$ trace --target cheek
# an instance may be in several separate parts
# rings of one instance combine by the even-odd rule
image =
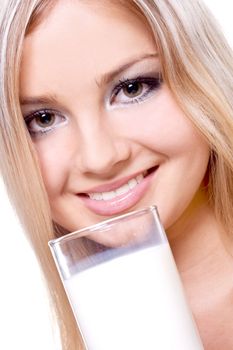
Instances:
[[[206,193],[203,182],[205,177],[208,165],[210,152],[208,145],[201,140],[193,139],[193,146],[190,144],[186,149],[184,148],[182,152],[178,153],[173,157],[170,157],[161,167],[161,172],[158,181],[154,190],[154,197],[156,200],[164,227],[167,229],[173,225],[176,221],[182,217],[189,207],[192,212],[197,204],[196,198],[202,193],[203,198],[206,200]]]
[[[121,115],[117,118],[119,124],[115,126],[122,129],[132,141],[157,152],[166,155],[173,155],[184,152],[185,149],[195,149],[200,142],[200,136],[195,128],[176,103],[170,94],[170,93],[165,86],[158,94],[154,96],[145,103],[140,104],[135,108],[128,109],[126,114],[124,110]]]
[[[49,138],[41,142],[37,142],[36,146],[36,150],[39,163],[44,183],[48,196],[51,199],[55,198],[59,193],[61,193],[64,186],[66,182],[69,163],[69,155],[65,152],[61,142],[54,147],[54,142]]]

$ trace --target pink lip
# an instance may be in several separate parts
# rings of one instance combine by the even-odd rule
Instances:
[[[122,213],[124,211],[129,209],[138,203],[147,191],[150,185],[152,178],[157,170],[157,169],[145,177],[140,183],[128,192],[122,195],[116,197],[112,199],[104,201],[105,200],[94,200],[86,196],[78,195],[88,209],[98,215],[106,216],[110,216]],[[101,186],[94,188],[92,188],[90,192],[103,192],[113,190],[118,187],[126,183],[134,177],[131,176],[123,179],[124,181],[115,182],[105,186]]]
[[[112,191],[120,187],[125,184],[130,180],[137,177],[138,175],[143,173],[143,171],[141,171],[129,176],[124,177],[119,180],[112,182],[108,184],[101,185],[90,189],[86,190],[82,193],[94,193],[107,192]]]

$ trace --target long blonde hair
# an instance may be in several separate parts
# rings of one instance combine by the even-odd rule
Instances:
[[[201,1],[195,0],[132,0],[133,7],[149,23],[154,34],[161,61],[163,79],[168,85],[180,106],[206,138],[211,148],[211,157],[209,167],[209,195],[217,217],[224,225],[229,237],[233,236],[233,115],[233,62],[232,53],[213,18]],[[15,207],[42,268],[47,284],[57,324],[60,330],[62,349],[76,350],[84,348],[72,314],[48,249],[47,242],[58,234],[57,226],[52,223],[49,204],[37,160],[36,154],[22,118],[19,101],[19,77],[23,40],[28,31],[33,29],[42,18],[44,11],[48,12],[55,1],[49,0],[9,0],[1,5],[0,22],[0,128],[1,171],[8,190],[9,195]],[[123,0],[118,2],[125,4]]]

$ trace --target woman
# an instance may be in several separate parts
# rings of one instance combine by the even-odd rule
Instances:
[[[232,54],[210,14],[201,2],[185,0],[85,1],[12,0],[7,2],[1,11],[1,145],[2,173],[13,201],[45,274],[61,333],[61,341],[64,349],[83,349],[81,341],[47,247],[48,240],[129,210],[153,204],[157,205],[205,348],[230,350],[233,346],[232,334],[233,326],[231,295],[232,285],[233,169],[233,73]]]

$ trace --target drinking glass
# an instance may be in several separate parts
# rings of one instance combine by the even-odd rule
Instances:
[[[87,350],[204,350],[196,325],[186,300],[183,288],[167,238],[161,223],[155,205],[150,207],[118,216],[48,242],[50,247],[59,273],[85,344]]]

